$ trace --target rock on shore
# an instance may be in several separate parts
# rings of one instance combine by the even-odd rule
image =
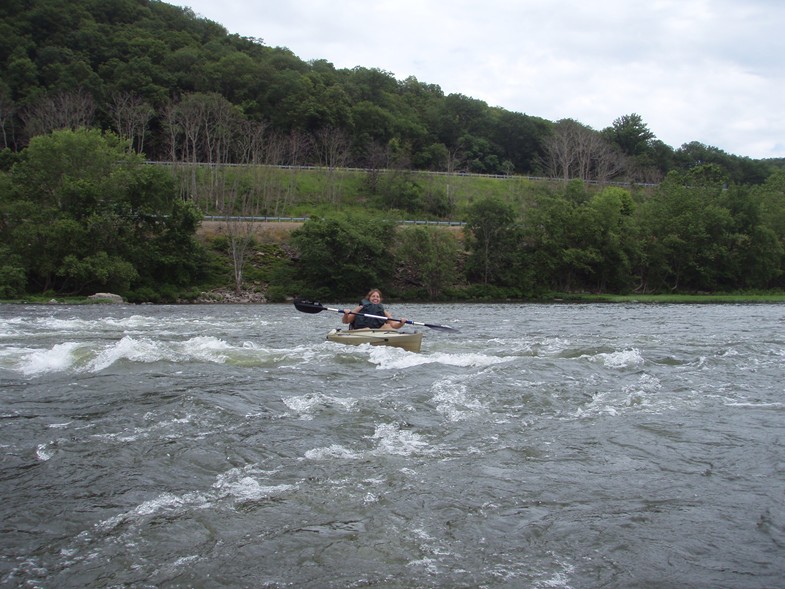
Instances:
[[[267,302],[263,293],[254,291],[249,291],[245,290],[238,294],[234,289],[216,289],[208,292],[202,292],[194,302],[205,304],[209,303],[234,304],[263,303]]]
[[[116,294],[110,293],[96,293],[88,297],[88,298],[95,301],[115,303],[124,303],[122,296]]]

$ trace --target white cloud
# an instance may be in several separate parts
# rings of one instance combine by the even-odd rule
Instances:
[[[780,30],[785,19],[785,3],[778,0],[563,0],[559,2],[486,0],[482,2],[462,0],[302,0],[286,3],[253,0],[176,0],[174,4],[191,7],[196,14],[222,24],[229,32],[263,39],[266,45],[287,47],[303,60],[325,59],[341,69],[359,66],[388,70],[400,80],[413,75],[421,82],[438,85],[447,93],[461,93],[507,109],[549,119],[572,118],[600,130],[620,116],[637,112],[659,139],[676,148],[686,142],[699,141],[734,154],[756,158],[785,157],[785,119],[781,98],[785,93],[785,45]]]

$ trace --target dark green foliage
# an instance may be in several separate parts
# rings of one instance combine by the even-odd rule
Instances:
[[[454,285],[458,280],[459,245],[457,240],[450,232],[434,228],[414,226],[403,228],[398,231],[395,255],[398,265],[402,268],[401,279],[408,286],[414,286],[422,290],[426,299],[439,299],[444,291]]]
[[[350,138],[353,165],[361,165],[371,145],[396,145],[400,154],[417,167],[444,169],[446,153],[459,154],[460,169],[502,173],[506,167],[528,172],[539,154],[539,139],[547,131],[545,120],[488,107],[484,102],[456,94],[445,97],[438,86],[424,84],[413,78],[400,82],[390,73],[374,68],[337,69],[324,59],[306,63],[286,49],[266,47],[258,40],[231,35],[219,24],[195,17],[193,12],[160,1],[34,0],[8,3],[3,14],[4,35],[0,44],[0,97],[7,130],[2,147],[22,148],[32,135],[62,126],[75,127],[72,111],[55,118],[51,106],[56,97],[75,109],[74,96],[88,101],[81,122],[124,133],[128,130],[117,126],[115,98],[134,93],[156,114],[148,124],[145,152],[150,159],[169,159],[167,128],[163,123],[168,107],[192,93],[218,93],[251,121],[268,121],[277,132],[305,131],[309,133],[328,128],[342,129]]]
[[[520,275],[517,271],[521,268],[518,248],[520,235],[515,212],[512,206],[496,198],[488,198],[476,202],[470,206],[467,216],[467,239],[470,255],[466,265],[467,275],[470,281],[508,286],[514,285]]]
[[[338,296],[355,298],[375,287],[383,288],[391,282],[394,274],[393,259],[390,253],[395,235],[395,223],[378,217],[353,214],[324,218],[312,218],[292,234],[293,243],[299,252],[297,276],[303,285],[303,291],[297,294],[310,297]]]
[[[90,125],[127,135],[152,160],[171,159],[167,121],[169,109],[192,93],[219,95],[237,110],[237,116],[248,122],[266,122],[278,133],[302,132],[312,134],[325,129],[338,129],[347,135],[351,148],[346,165],[369,166],[369,152],[378,148],[395,151],[396,164],[414,168],[497,174],[540,174],[546,153],[544,142],[553,133],[554,123],[538,117],[509,111],[458,93],[445,96],[440,87],[409,78],[399,82],[392,73],[375,68],[337,69],[325,59],[305,62],[287,49],[265,46],[261,40],[232,34],[219,24],[196,16],[192,11],[157,0],[45,0],[4,1],[0,31],[0,116],[3,122],[0,148],[22,149],[32,136],[55,129]],[[658,181],[672,169],[687,170],[702,163],[718,163],[734,183],[762,183],[776,164],[750,160],[693,141],[675,150],[658,140],[637,113],[619,116],[601,135],[624,154],[628,179],[639,182]],[[149,112],[132,126],[117,111],[118,100],[132,95],[140,100],[134,113]],[[317,154],[288,153],[286,164],[318,163]]]
[[[129,154],[124,143],[113,136],[91,130],[63,131],[35,138],[9,174],[0,176],[0,185],[5,187],[0,207],[3,228],[1,245],[8,253],[2,277],[4,290],[20,290],[18,269],[24,269],[26,287],[32,292],[52,291],[59,294],[88,294],[101,290],[110,290],[121,294],[144,287],[161,292],[166,284],[171,291],[190,285],[200,279],[204,255],[194,237],[201,215],[194,206],[177,198],[171,175],[164,170],[145,165],[140,156]]]

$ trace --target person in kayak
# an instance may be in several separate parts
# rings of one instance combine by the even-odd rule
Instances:
[[[382,295],[380,289],[372,289],[361,302],[358,306],[351,310],[345,308],[342,318],[342,322],[349,325],[351,329],[371,328],[372,329],[398,329],[402,327],[406,324],[406,319],[395,320],[385,309],[382,304]],[[366,315],[375,315],[387,317],[386,321],[382,319],[364,316]]]

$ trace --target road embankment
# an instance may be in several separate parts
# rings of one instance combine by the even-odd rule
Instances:
[[[303,222],[293,221],[251,221],[250,225],[256,239],[268,243],[280,243],[288,241],[292,232],[303,224]],[[229,223],[237,223],[236,221],[216,220],[204,220],[197,231],[197,235],[206,239],[230,235]],[[459,225],[426,225],[447,230],[457,234],[462,234],[463,227]],[[415,221],[410,224],[417,224]]]
[[[279,221],[281,222],[252,222],[250,225],[255,237],[260,241],[271,243],[280,243],[288,240],[292,231],[301,226],[302,222]],[[204,238],[209,239],[222,236],[228,236],[231,229],[226,221],[212,221],[203,221],[197,231],[197,235]]]

